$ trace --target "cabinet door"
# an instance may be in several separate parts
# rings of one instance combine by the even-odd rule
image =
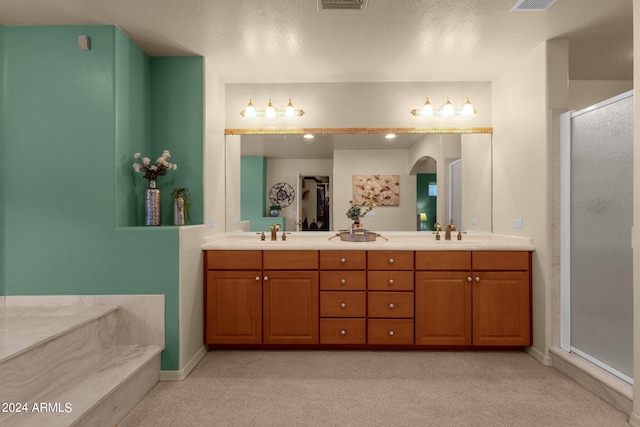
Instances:
[[[262,278],[261,271],[207,271],[207,287],[205,312],[205,341],[209,344],[259,344],[262,340]]]
[[[451,272],[417,272],[415,284],[415,342],[419,345],[471,345],[471,291],[470,272],[449,271]]]
[[[473,277],[473,345],[502,346],[523,345],[531,345],[531,325],[530,321],[531,299],[529,273],[525,272],[509,271],[511,272],[474,272]]]
[[[318,271],[265,271],[264,276],[263,294],[264,302],[264,344],[317,344],[319,333],[318,292]]]

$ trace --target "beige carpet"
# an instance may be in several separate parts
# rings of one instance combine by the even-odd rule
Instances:
[[[117,425],[121,427],[136,426],[464,426],[594,426],[601,427],[628,426],[626,416],[578,385],[556,370],[542,365],[524,352],[388,352],[348,351],[214,351],[207,354],[185,381],[160,383]]]

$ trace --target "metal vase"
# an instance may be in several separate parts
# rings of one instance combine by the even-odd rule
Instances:
[[[156,180],[149,180],[149,188],[145,190],[145,226],[157,226],[161,225],[161,191],[156,188]]]
[[[173,225],[180,226],[185,224],[184,200],[182,197],[177,197],[173,202]]]

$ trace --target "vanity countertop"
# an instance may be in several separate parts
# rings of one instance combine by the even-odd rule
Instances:
[[[457,232],[452,233],[452,240],[448,241],[444,240],[444,232],[440,232],[441,240],[436,240],[435,235],[430,232],[378,232],[379,236],[375,241],[367,242],[358,242],[342,241],[335,232],[292,232],[286,234],[286,240],[282,241],[282,232],[278,232],[278,241],[270,241],[270,232],[265,232],[266,239],[262,242],[259,233],[254,232],[234,232],[230,233],[214,235],[205,237],[202,250],[410,250],[415,251],[422,250],[445,251],[463,250],[468,251],[534,251],[535,247],[531,238],[506,235],[483,233],[471,233],[462,235],[462,240],[457,240]]]

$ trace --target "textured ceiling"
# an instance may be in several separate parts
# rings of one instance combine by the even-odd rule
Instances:
[[[215,66],[225,83],[334,82],[481,81],[490,81],[507,67],[545,40],[567,38],[570,42],[570,78],[575,79],[632,79],[632,0],[558,0],[545,12],[511,12],[515,0],[369,0],[366,11],[317,11],[317,0],[0,0],[0,25],[43,25],[100,24],[117,25],[150,55],[202,55],[207,57],[207,66]]]

